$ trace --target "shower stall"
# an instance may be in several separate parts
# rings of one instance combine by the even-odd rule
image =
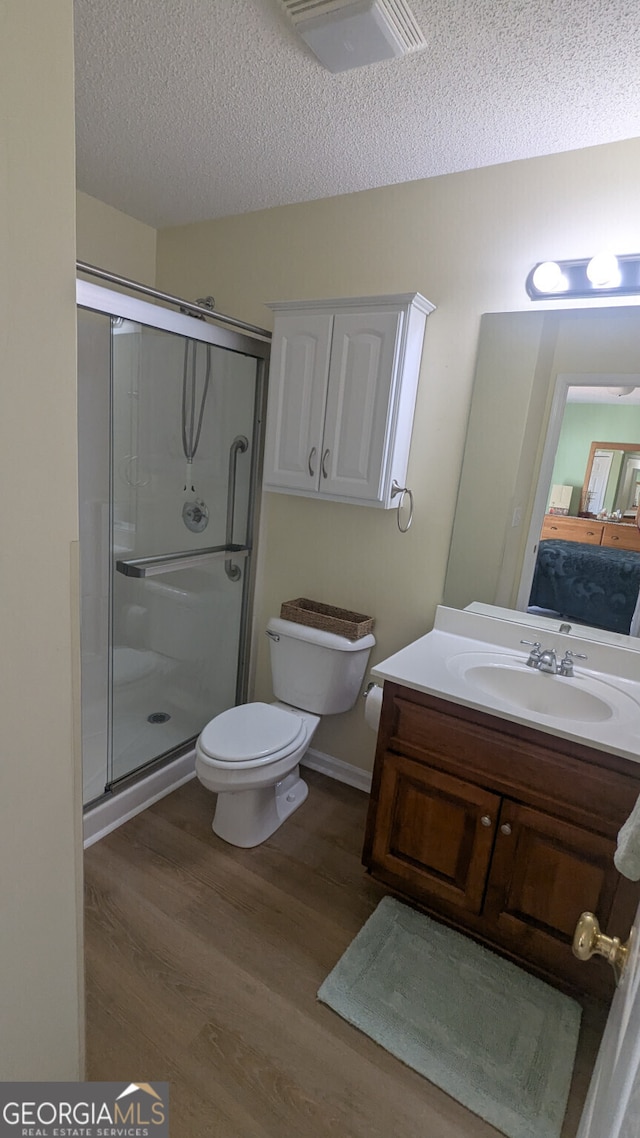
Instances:
[[[266,359],[269,353],[268,332],[221,317],[243,331],[204,318],[206,301],[179,312],[81,281],[77,282],[81,617],[82,742],[85,806],[91,806],[188,752],[204,724],[219,712],[246,699],[252,587],[252,554]]]

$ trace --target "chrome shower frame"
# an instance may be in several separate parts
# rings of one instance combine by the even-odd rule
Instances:
[[[246,547],[234,547],[231,539],[224,546],[200,551],[201,556],[223,556],[229,576],[235,567],[228,557],[246,559],[249,569],[244,578],[236,687],[236,704],[247,699],[256,558],[252,556],[259,522],[259,481],[264,447],[263,428],[266,405],[266,379],[271,337],[267,330],[216,312],[207,307],[167,294],[77,261],[77,271],[96,276],[113,284],[161,300],[163,304],[155,304],[78,279],[76,283],[76,300],[79,308],[103,314],[114,320],[124,320],[175,334],[254,358],[256,362],[256,388],[253,423],[252,452],[254,457],[250,481]],[[193,739],[172,752],[160,756],[122,779],[124,784],[146,776],[150,770],[172,761],[192,748]],[[132,561],[128,568],[121,561],[117,567],[120,572],[143,576],[153,572],[152,565],[136,567]],[[235,439],[230,452],[230,470],[235,476],[235,462],[240,440]],[[233,526],[233,502],[227,506],[227,538]],[[110,580],[109,597],[110,606],[113,590]],[[172,311],[166,304],[174,305],[180,310]],[[111,664],[108,689],[112,687]]]

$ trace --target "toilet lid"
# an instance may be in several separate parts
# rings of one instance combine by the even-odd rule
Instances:
[[[205,727],[200,737],[200,746],[204,752],[219,760],[234,762],[245,761],[252,758],[262,758],[293,744],[304,731],[304,721],[296,714],[270,704],[252,703],[234,707],[220,714]]]

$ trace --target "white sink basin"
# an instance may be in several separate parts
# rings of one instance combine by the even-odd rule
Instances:
[[[640,643],[607,644],[584,639],[575,628],[570,634],[543,627],[539,632],[529,617],[521,622],[515,612],[511,619],[438,606],[434,629],[372,668],[373,677],[413,689],[453,704],[473,709],[640,763]],[[559,660],[567,650],[585,658],[576,661],[574,678],[544,673],[528,666],[524,640],[541,640],[546,650],[554,649]]]
[[[606,721],[637,708],[634,701],[611,685],[591,676],[580,675],[570,678],[549,674],[527,666],[523,659],[502,654],[481,652],[456,655],[447,660],[448,669],[472,688],[476,688],[485,694],[519,709],[549,718],[594,723]]]

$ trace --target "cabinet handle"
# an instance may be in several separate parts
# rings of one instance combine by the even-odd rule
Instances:
[[[500,828],[501,833],[507,836],[512,833],[512,826],[508,823],[504,823]]]
[[[310,451],[308,458],[308,465],[309,475],[313,478],[315,473],[312,467],[312,460],[316,453],[316,448],[317,447],[313,446]]]
[[[486,827],[490,827],[492,825],[492,821],[491,817],[487,815],[483,815],[480,820],[482,826]]]
[[[329,478],[328,477],[326,466],[326,461],[330,453],[330,449],[328,447],[323,453],[321,466],[322,468],[322,474],[325,479]]]

